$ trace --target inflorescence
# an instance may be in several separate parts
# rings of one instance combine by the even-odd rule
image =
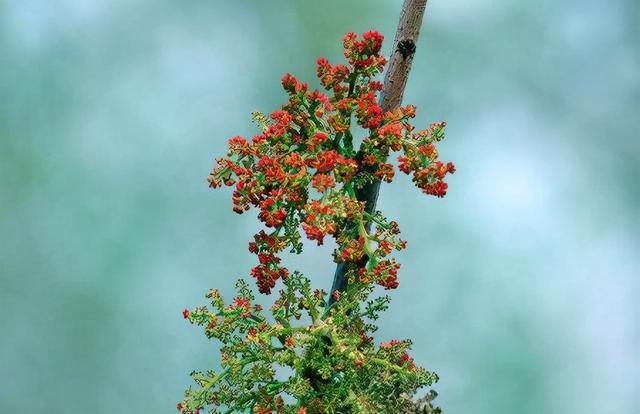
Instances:
[[[309,88],[289,73],[282,78],[282,86],[288,95],[288,102],[268,116],[258,112],[252,115],[262,132],[249,140],[239,136],[230,139],[228,157],[219,159],[208,177],[209,187],[233,186],[233,210],[239,214],[256,207],[259,219],[267,227],[255,234],[248,247],[259,263],[250,271],[260,293],[271,294],[280,279],[282,286],[267,317],[245,281],[238,281],[238,295],[227,305],[216,289],[206,293],[212,306],[183,311],[184,318],[203,327],[207,336],[222,341],[222,372],[193,372],[192,377],[200,387],[188,389],[178,408],[184,414],[194,414],[206,409],[213,413],[249,412],[254,413],[400,413],[417,389],[435,382],[438,376],[415,365],[408,353],[410,341],[393,341],[376,346],[371,335],[377,329],[373,322],[389,303],[388,296],[370,298],[375,284],[391,290],[398,287],[398,264],[391,254],[406,247],[397,223],[384,217],[380,212],[368,213],[356,194],[359,189],[376,180],[392,182],[396,170],[389,160],[392,152],[397,153],[398,169],[412,176],[413,182],[426,194],[443,197],[448,189],[444,177],[456,170],[452,163],[439,162],[436,143],[444,138],[444,121],[419,131],[410,123],[417,109],[409,104],[383,114],[377,96],[384,86],[376,79],[387,62],[380,52],[384,36],[374,31],[364,33],[361,40],[352,32],[342,38],[347,65],[332,65],[324,58],[317,59],[317,76],[327,94]],[[281,252],[302,252],[302,234],[321,246],[328,235],[335,240],[334,262],[365,263],[349,272],[346,290],[331,292],[335,302],[329,307],[324,290],[312,289],[307,278],[282,266]],[[368,133],[358,148],[354,148],[353,120]],[[277,366],[289,368],[290,376],[282,379]]]

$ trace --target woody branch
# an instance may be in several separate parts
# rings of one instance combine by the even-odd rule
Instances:
[[[393,44],[388,68],[384,81],[384,88],[380,97],[380,103],[383,113],[398,108],[401,104],[416,48],[427,0],[404,0]],[[375,212],[381,181],[377,179],[356,191],[357,200],[365,202],[365,211],[371,215]],[[346,273],[351,269],[365,266],[367,261],[366,255],[359,263],[346,262],[338,264],[334,276],[331,292],[338,291],[343,292],[347,283]],[[335,301],[333,295],[329,295],[329,306]],[[371,222],[367,222],[365,230],[370,231]],[[363,154],[359,153],[356,158],[360,160]]]

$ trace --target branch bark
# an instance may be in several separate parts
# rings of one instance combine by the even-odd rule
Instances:
[[[405,0],[403,4],[384,82],[384,88],[381,94],[379,103],[384,113],[396,109],[401,104],[416,48],[427,0]],[[380,181],[376,180],[355,192],[357,199],[365,202],[365,211],[371,215],[375,212],[380,186]],[[366,257],[358,263],[347,262],[338,264],[335,272],[331,293],[337,290],[343,292],[347,284],[346,273],[353,268],[359,268],[365,266],[368,260]],[[333,294],[329,294],[329,306],[334,302]],[[370,221],[365,229],[369,232],[371,227]],[[360,153],[355,158],[360,159]]]

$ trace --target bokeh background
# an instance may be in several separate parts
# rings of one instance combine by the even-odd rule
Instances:
[[[341,58],[340,39],[344,32],[377,29],[392,39],[401,1],[333,1],[0,0],[0,413],[173,413],[192,370],[218,367],[217,345],[182,320],[181,309],[204,303],[203,293],[212,286],[231,296],[233,283],[254,264],[245,246],[257,224],[254,213],[238,217],[231,212],[229,191],[209,191],[204,180],[215,156],[222,154],[229,136],[256,134],[249,112],[275,110],[285,99],[278,80],[287,70],[316,86],[314,59],[322,55],[337,63]],[[425,197],[404,176],[381,190],[380,209],[399,221],[410,246],[401,255],[401,283],[377,339],[414,338],[416,361],[440,374],[439,401],[447,413],[640,414],[640,185],[640,109],[639,7],[637,0],[541,0],[430,0],[404,102],[418,105],[417,124],[448,120],[447,139],[441,146],[442,159],[455,161],[459,171],[449,180],[450,194],[443,200]],[[328,289],[333,271],[329,247],[310,250],[290,263]]]

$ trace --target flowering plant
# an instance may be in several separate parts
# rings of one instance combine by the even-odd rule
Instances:
[[[409,355],[410,340],[374,344],[372,336],[379,313],[388,308],[389,296],[373,296],[374,285],[395,290],[399,265],[391,255],[407,245],[399,236],[399,225],[378,212],[368,213],[358,191],[375,180],[392,182],[395,167],[388,161],[392,152],[399,152],[398,166],[424,193],[443,198],[447,191],[444,176],[455,171],[453,164],[439,162],[435,144],[444,138],[444,121],[419,131],[409,122],[415,115],[415,106],[406,106],[384,113],[376,100],[384,85],[375,79],[382,71],[387,59],[380,54],[383,36],[372,30],[359,38],[352,32],[343,37],[345,64],[332,65],[324,58],[317,59],[317,75],[328,96],[287,74],[281,80],[289,99],[281,108],[267,116],[257,112],[252,115],[262,132],[249,140],[238,136],[230,139],[228,157],[219,159],[208,177],[210,187],[233,186],[233,210],[241,214],[254,206],[266,228],[259,231],[249,244],[249,250],[257,256],[257,265],[250,271],[260,293],[269,294],[282,284],[268,313],[256,303],[253,291],[244,279],[237,282],[237,296],[227,303],[216,289],[206,294],[212,305],[183,311],[184,318],[203,327],[206,336],[221,341],[222,370],[191,373],[197,387],[188,389],[177,409],[185,414],[234,412],[269,413],[398,413],[407,410],[416,391],[437,381],[437,375],[417,366]],[[321,289],[312,289],[310,280],[282,265],[280,254],[286,250],[300,254],[303,248],[302,233],[320,246],[328,235],[335,240],[334,262],[348,264],[346,287],[327,294]],[[354,147],[353,120],[368,133],[358,148]]]

